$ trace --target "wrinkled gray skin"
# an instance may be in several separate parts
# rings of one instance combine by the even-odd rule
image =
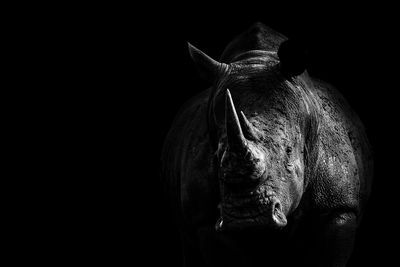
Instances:
[[[297,75],[284,73],[284,62],[280,62],[277,53],[279,46],[286,38],[260,23],[255,24],[227,46],[219,63],[189,44],[189,51],[200,72],[212,84],[210,88],[187,102],[177,116],[165,141],[162,158],[163,178],[179,224],[184,250],[184,266],[339,266],[345,266],[352,252],[356,228],[360,222],[365,204],[370,192],[372,176],[372,162],[367,139],[360,121],[340,94],[330,85],[310,77],[305,71]]]

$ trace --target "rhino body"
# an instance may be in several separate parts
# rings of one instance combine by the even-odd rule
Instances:
[[[260,23],[258,22],[228,45],[219,61],[214,61],[199,50],[190,46],[190,53],[203,76],[210,81],[211,87],[189,100],[176,117],[164,143],[162,158],[162,173],[163,181],[181,232],[185,266],[301,266],[346,266],[352,252],[356,230],[361,220],[371,187],[373,165],[368,141],[362,123],[337,90],[327,83],[310,77],[306,71],[285,71],[286,55],[278,55],[278,50],[287,38]]]

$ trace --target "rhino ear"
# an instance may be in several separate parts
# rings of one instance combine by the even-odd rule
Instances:
[[[280,46],[278,50],[278,56],[280,61],[280,65],[281,71],[285,76],[291,77],[296,76],[301,74],[305,71],[307,64],[308,52],[303,44],[298,41],[289,39],[283,42]]]
[[[212,83],[227,69],[227,65],[214,60],[203,52],[189,43],[188,42],[188,47],[190,55],[192,59],[196,65],[199,71],[201,76],[206,80]]]

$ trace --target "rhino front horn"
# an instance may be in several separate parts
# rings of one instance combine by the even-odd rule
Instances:
[[[229,89],[226,90],[225,111],[225,121],[226,133],[229,147],[241,150],[245,150],[247,146],[247,141],[243,133],[240,123]]]
[[[190,55],[192,59],[195,63],[200,73],[204,79],[212,83],[216,80],[228,69],[228,65],[223,63],[221,63],[213,59],[203,52],[189,43],[188,42],[188,47]]]

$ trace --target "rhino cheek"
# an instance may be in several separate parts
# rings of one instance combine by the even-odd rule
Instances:
[[[271,183],[270,184],[271,191],[273,191],[273,195],[279,200],[282,206],[280,209],[281,214],[277,214],[276,220],[287,220],[281,218],[287,216],[296,208],[300,201],[302,194],[302,189],[299,184],[288,177],[285,177]]]
[[[290,213],[294,211],[297,207],[299,204],[303,194],[304,190],[304,176],[300,166],[296,164],[295,169],[293,173],[291,178],[290,179],[288,195],[289,194],[290,203],[290,207],[288,211]]]

